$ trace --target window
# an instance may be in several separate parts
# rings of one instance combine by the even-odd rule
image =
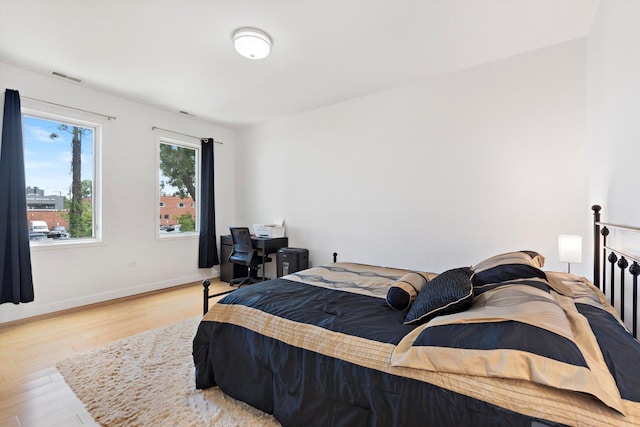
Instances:
[[[158,225],[160,236],[164,238],[173,235],[189,233],[194,233],[198,231],[198,209],[197,196],[199,192],[199,157],[200,147],[195,144],[160,137],[158,141],[159,213],[160,220]]]
[[[35,111],[23,110],[23,125],[27,210],[26,214],[30,227],[30,240],[34,242],[47,243],[61,243],[73,240],[99,240],[100,197],[97,179],[98,173],[101,126],[97,124]]]

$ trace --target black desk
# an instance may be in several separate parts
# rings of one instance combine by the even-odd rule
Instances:
[[[220,280],[228,283],[231,279],[246,276],[247,272],[247,268],[237,264],[230,263],[228,259],[233,247],[233,241],[231,235],[225,235],[220,237]],[[288,237],[276,238],[268,238],[252,236],[252,246],[256,249],[260,250],[264,260],[267,255],[275,253],[280,249],[288,246]],[[263,278],[265,278],[265,267],[263,264]]]

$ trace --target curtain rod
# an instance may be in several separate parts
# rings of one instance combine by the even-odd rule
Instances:
[[[152,130],[160,130],[184,136],[202,140],[203,139],[209,139],[204,137],[200,137],[171,130],[154,126],[153,125]],[[215,143],[223,145],[224,144],[223,142],[214,140],[214,144]]]
[[[21,95],[21,98],[27,99],[38,102],[65,108],[83,112],[107,118],[109,120],[115,120],[116,118],[115,116],[99,113],[88,110],[83,109],[65,105],[52,102],[26,96]]]

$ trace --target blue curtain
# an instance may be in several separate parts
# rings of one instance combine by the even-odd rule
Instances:
[[[22,121],[20,99],[18,91],[7,89],[5,95],[2,135],[0,150],[0,268],[2,272],[0,279],[0,304],[10,302],[16,304],[34,301],[34,296],[29,241],[29,231],[27,219],[25,174],[22,132]]]
[[[214,180],[214,140],[211,138],[201,140],[201,168],[200,223],[199,248],[199,268],[208,268],[219,264],[219,260],[216,240],[215,213]]]

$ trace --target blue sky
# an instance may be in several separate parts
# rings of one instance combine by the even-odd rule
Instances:
[[[72,177],[71,172],[71,146],[72,134],[67,131],[62,131],[58,129],[60,122],[37,118],[25,115],[23,123],[24,146],[26,185],[43,189],[46,195],[69,195]],[[93,180],[93,149],[94,133],[93,129],[87,129],[82,137],[82,166],[81,175],[83,180]],[[53,139],[49,136],[53,133],[58,134],[57,138]]]

